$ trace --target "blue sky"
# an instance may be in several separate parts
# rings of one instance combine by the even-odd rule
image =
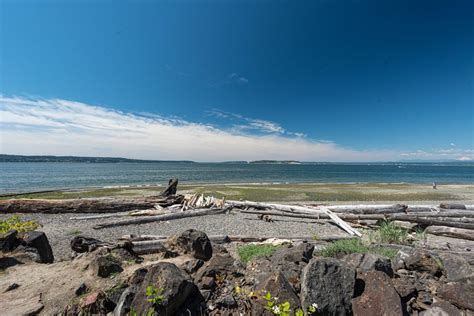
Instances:
[[[474,159],[474,1],[447,1],[429,0],[345,1],[328,0],[284,1],[25,1],[0,0],[0,102],[1,152],[16,154],[65,154],[111,156],[117,155],[136,158],[213,160],[282,159],[348,161],[415,159]],[[165,137],[179,143],[183,150],[155,139]],[[225,153],[209,155],[216,147]],[[117,147],[125,142],[133,151]],[[163,125],[175,128],[171,131],[162,129]],[[145,132],[142,128],[145,124],[151,124]]]

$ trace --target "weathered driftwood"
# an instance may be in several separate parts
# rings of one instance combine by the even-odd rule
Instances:
[[[101,229],[109,227],[113,227],[131,225],[135,225],[153,222],[173,220],[183,218],[200,216],[209,215],[214,215],[223,213],[227,211],[227,209],[217,208],[215,209],[198,209],[181,212],[153,216],[149,216],[142,218],[134,218],[129,220],[125,220],[119,221],[100,224],[94,226],[93,229]]]
[[[120,213],[103,214],[97,215],[79,216],[70,217],[69,219],[72,220],[85,220],[100,219],[118,217],[122,217],[129,216],[129,212],[122,212]]]
[[[297,211],[293,213],[288,213],[275,210],[258,210],[250,209],[248,210],[240,210],[241,213],[288,217],[297,218],[302,218],[318,220],[321,219],[327,219],[330,217],[326,214],[322,214],[318,213],[314,215],[303,212],[301,213]],[[398,213],[383,215],[385,214],[355,214],[335,213],[343,220],[351,222],[365,220],[383,220],[385,219],[396,220],[401,217],[400,221],[407,216],[412,216],[405,213]],[[424,218],[429,218],[433,217],[438,219],[451,218],[455,221],[470,222],[474,216],[473,212],[464,212],[442,213],[433,212],[425,213],[424,212],[415,214],[413,216]]]
[[[452,227],[440,226],[429,226],[429,227],[425,229],[425,233],[442,236],[446,236],[449,237],[470,240],[474,240],[474,231],[469,229],[456,228]]]
[[[169,180],[167,188],[159,195],[165,197],[176,195],[177,191],[178,179],[176,178],[174,178]]]
[[[440,208],[445,209],[462,209],[466,210],[466,206],[463,204],[445,203],[441,203],[439,206]]]
[[[428,247],[432,249],[444,250],[455,251],[468,251],[474,253],[474,241],[448,237],[429,234],[427,234],[424,240],[418,242],[419,245]]]
[[[461,222],[449,221],[449,219],[442,219],[424,218],[415,216],[407,215],[405,216],[400,216],[396,217],[398,221],[399,220],[415,223],[416,223],[420,226],[425,226],[423,227],[432,226],[443,226],[459,228],[466,229],[472,229],[474,230],[474,223],[467,223]],[[474,231],[472,232],[474,235]]]
[[[110,213],[123,212],[138,209],[145,209],[152,208],[159,200],[155,198],[142,198],[138,199],[84,199],[62,200],[39,200],[31,199],[9,200],[0,200],[0,212],[7,213]]]
[[[251,207],[267,209],[272,209],[284,212],[295,213],[295,211],[299,213],[316,214],[325,214],[331,218],[336,224],[351,235],[355,235],[361,238],[362,234],[339,218],[339,217],[326,207],[320,206],[317,208],[303,207],[305,206],[287,205],[270,203],[266,203],[243,201],[228,201],[227,203],[232,206],[241,207]]]

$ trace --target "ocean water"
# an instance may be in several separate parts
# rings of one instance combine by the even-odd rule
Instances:
[[[355,182],[370,183],[446,183],[466,184],[474,183],[474,164],[428,163],[417,163],[357,164],[305,164],[293,165],[281,164],[207,163],[53,163],[0,163],[0,193],[22,192],[55,189],[131,185],[165,185],[170,177],[178,177],[181,183],[351,183]]]

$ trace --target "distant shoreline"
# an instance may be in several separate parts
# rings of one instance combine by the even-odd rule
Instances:
[[[22,155],[0,154],[0,163],[6,163],[10,162],[15,163],[178,163],[201,164],[261,164],[294,165],[315,164],[315,165],[338,164],[346,164],[350,165],[365,164],[372,164],[376,165],[383,164],[425,164],[441,163],[465,165],[474,165],[474,161],[442,160],[411,160],[389,161],[377,161],[373,162],[369,161],[365,162],[336,162],[324,161],[320,162],[291,160],[262,160],[246,161],[242,160],[213,162],[199,162],[191,160],[157,160],[137,159],[117,157],[98,157],[76,156],[35,155]]]

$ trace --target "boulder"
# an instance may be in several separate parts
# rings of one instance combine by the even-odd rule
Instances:
[[[168,247],[177,252],[181,254],[191,254],[194,258],[199,259],[206,261],[210,259],[213,255],[211,242],[206,234],[203,232],[191,229],[185,231],[179,235],[170,237],[167,242]]]
[[[300,307],[300,301],[298,297],[293,288],[286,278],[281,272],[277,271],[268,275],[266,279],[259,283],[256,287],[256,292],[264,295],[268,292],[270,292],[271,296],[278,299],[278,303],[289,302],[292,309],[295,310]],[[263,299],[259,299],[255,301],[252,307],[252,313],[255,315],[262,315],[265,311],[264,307],[267,302]]]
[[[243,268],[230,254],[216,254],[199,269],[195,275],[194,280],[199,284],[203,281],[205,277],[209,277],[214,278],[218,275],[223,279],[229,280],[242,276]]]
[[[354,298],[352,304],[352,308],[354,315],[366,316],[377,315],[386,315],[388,316],[403,315],[401,300],[395,288],[392,286],[390,278],[383,272],[379,271],[371,271],[369,272],[361,273],[357,276],[364,282],[364,290],[361,296]]]
[[[441,261],[428,252],[424,250],[420,249],[416,249],[410,253],[408,257],[405,258],[404,262],[406,269],[416,271],[422,273],[427,273],[431,275],[441,275]]]
[[[0,251],[5,252],[9,252],[15,249],[20,244],[20,240],[17,238],[18,232],[15,230],[11,230],[8,232],[0,234]]]
[[[460,308],[474,310],[474,284],[470,282],[449,282],[451,283],[444,284],[438,289],[437,294],[438,297],[449,302],[454,305]]]
[[[453,305],[448,302],[442,300],[438,300],[430,306],[431,308],[427,310],[423,311],[419,313],[419,316],[462,316],[463,314],[460,310]]]
[[[24,232],[19,235],[22,240],[23,245],[29,248],[35,248],[40,258],[40,263],[50,263],[54,262],[53,252],[45,233],[38,231],[32,231],[28,232]]]
[[[443,274],[445,275],[448,281],[458,281],[472,275],[473,272],[470,265],[464,258],[457,255],[444,253],[440,253],[438,256],[442,263]]]
[[[358,272],[381,271],[392,277],[393,273],[391,262],[389,258],[380,255],[368,253],[364,254],[355,253],[344,256],[341,260],[345,262],[348,265],[354,268]]]
[[[318,315],[350,315],[352,312],[351,302],[354,293],[355,277],[355,270],[344,263],[338,260],[331,258],[326,258],[316,257],[311,260],[303,270],[301,284],[301,294],[300,294],[302,306],[305,310],[314,303],[318,305]]]
[[[172,263],[160,262],[160,263],[150,266],[141,285],[138,290],[132,304],[138,315],[146,314],[150,307],[146,293],[147,286],[151,286],[162,291],[163,302],[158,306],[154,306],[155,311],[160,315],[177,315],[181,309],[189,309],[191,313],[196,310],[194,306],[187,306],[187,302],[200,297],[199,291],[189,276]]]
[[[301,289],[301,274],[303,269],[312,257],[314,246],[307,243],[302,243],[298,245],[279,249],[269,258],[259,258],[252,261],[247,265],[247,270],[250,271],[250,277],[254,279],[254,283],[259,283],[270,273],[280,271],[286,278],[293,287],[296,292],[299,293]]]
[[[271,257],[271,261],[279,263],[286,262],[291,262],[296,264],[303,263],[307,263],[311,260],[314,249],[314,245],[307,243],[300,243],[300,244],[286,248],[282,248],[275,251]]]
[[[91,266],[95,274],[101,277],[105,278],[115,273],[119,273],[123,271],[123,269],[119,260],[114,257],[110,255],[105,255],[103,256],[99,256],[94,259],[91,263]]]
[[[186,272],[186,273],[191,274],[195,273],[198,269],[204,265],[204,261],[200,259],[191,259],[182,263],[179,267]]]

